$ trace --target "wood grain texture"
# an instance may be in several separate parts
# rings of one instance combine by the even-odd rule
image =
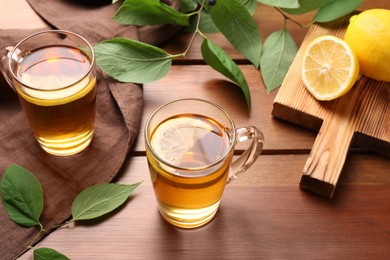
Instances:
[[[272,105],[277,92],[266,94],[259,74],[249,65],[241,65],[253,94],[253,112],[249,115],[246,111],[245,101],[239,89],[208,67],[200,63],[200,53],[195,49],[180,63],[173,67],[167,77],[144,86],[144,101],[143,122],[152,111],[160,105],[174,99],[191,96],[200,97],[214,101],[226,109],[238,125],[254,124],[264,131],[266,140],[265,151],[251,169],[227,187],[218,215],[210,224],[202,228],[190,231],[177,230],[164,222],[157,211],[147,166],[141,133],[136,145],[115,181],[121,183],[133,183],[144,179],[143,184],[135,191],[128,203],[108,216],[92,222],[84,222],[57,230],[48,236],[35,247],[51,247],[74,259],[189,259],[387,259],[390,254],[390,204],[390,159],[363,151],[349,153],[338,183],[338,187],[331,200],[300,190],[298,186],[308,154],[315,140],[316,133],[272,117]],[[39,28],[44,24],[24,0],[2,0],[0,10],[0,28]],[[273,30],[281,28],[283,22],[279,14],[267,7],[256,12],[256,20],[263,33],[263,38]],[[179,35],[163,46],[177,54],[188,41],[190,34]],[[234,52],[222,36],[217,34],[212,36],[218,44],[223,44],[229,53],[243,64],[248,64],[239,53]],[[378,7],[390,8],[388,0],[368,0],[363,3],[362,9]],[[303,41],[307,31],[289,22],[292,34],[298,43]],[[33,260],[32,250],[19,259]],[[357,133],[354,144],[367,139]],[[317,120],[317,131],[321,126],[322,120]],[[306,116],[308,120],[316,117]]]
[[[312,150],[303,170],[303,175],[300,184],[302,188],[307,189],[328,197],[332,197],[344,164],[348,151],[356,132],[363,134],[365,138],[361,137],[361,146],[370,148],[380,154],[384,156],[390,157],[390,108],[389,83],[379,82],[362,77],[354,86],[354,90],[349,93],[344,97],[333,102],[332,112],[325,115],[322,126],[314,144]],[[376,139],[376,143],[371,141]]]
[[[247,80],[251,92],[253,109],[249,115],[244,96],[239,88],[230,82],[223,76],[205,65],[174,65],[166,77],[153,83],[144,84],[144,107],[140,130],[142,133],[146,121],[149,115],[159,106],[167,102],[182,98],[195,97],[209,100],[216,103],[224,108],[230,115],[237,126],[254,125],[263,131],[266,137],[265,149],[265,153],[273,151],[300,150],[304,150],[308,151],[312,146],[315,136],[313,132],[287,124],[269,116],[263,115],[271,115],[272,105],[276,92],[269,94],[268,95],[261,81],[259,72],[250,65],[242,65],[240,66]],[[144,151],[144,136],[139,136],[134,151]]]
[[[204,227],[191,231],[177,229],[167,224],[159,215],[154,197],[145,157],[130,157],[116,181],[120,183],[132,183],[144,180],[143,184],[136,190],[127,204],[108,216],[93,222],[84,222],[57,230],[44,239],[38,246],[55,248],[73,259],[242,259],[316,259],[323,257],[327,259],[385,259],[390,252],[388,245],[390,228],[390,204],[390,177],[386,172],[386,168],[390,167],[390,161],[376,155],[352,155],[345,168],[346,173],[341,179],[339,184],[343,188],[337,190],[331,201],[299,190],[297,184],[300,177],[300,170],[306,159],[306,155],[262,155],[252,168],[226,187],[220,210],[213,221]],[[32,259],[30,251],[20,259]],[[379,174],[373,175],[373,168]]]
[[[304,57],[303,53],[310,42],[317,37],[324,35],[333,35],[342,39],[349,21],[349,16],[324,25],[312,25],[274,101],[273,115],[296,124],[315,130],[322,124],[317,137],[303,171],[303,175],[300,183],[301,187],[327,197],[332,197],[350,146],[354,145],[353,139],[356,132],[360,133],[359,145],[390,158],[390,83],[375,81],[362,76],[347,94],[337,99],[330,101],[317,101],[306,89],[301,78],[302,61]]]
[[[1,29],[34,29],[46,27],[47,25],[42,18],[37,15],[25,0],[1,0],[0,5],[0,15],[1,19],[0,26]]]

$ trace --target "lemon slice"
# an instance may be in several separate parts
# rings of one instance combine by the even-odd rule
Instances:
[[[214,130],[212,126],[208,123],[195,117],[180,117],[176,118],[172,118],[159,125],[153,134],[151,141],[151,145],[157,154],[166,161],[179,167],[183,158],[187,153],[191,153],[191,148],[201,139],[206,135]]]
[[[319,100],[332,100],[341,96],[348,92],[352,87],[356,81],[359,73],[359,64],[355,54],[353,52],[347,43],[341,39],[334,36],[321,36],[309,43],[304,53],[302,68],[302,78],[306,87],[313,96]]]

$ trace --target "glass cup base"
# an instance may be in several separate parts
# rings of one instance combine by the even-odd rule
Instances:
[[[220,201],[219,201],[210,206],[205,208],[195,209],[186,209],[174,208],[167,206],[159,205],[159,211],[162,216],[166,221],[175,226],[185,229],[190,229],[200,227],[206,224],[212,220],[216,213],[219,207]]]
[[[39,137],[37,139],[40,145],[47,153],[58,156],[67,156],[76,154],[82,151],[88,147],[91,142],[93,137],[94,131],[90,131],[78,136],[66,139],[55,140]]]

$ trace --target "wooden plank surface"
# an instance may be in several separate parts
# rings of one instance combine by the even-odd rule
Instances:
[[[197,47],[184,59],[176,64],[165,78],[144,86],[144,107],[141,130],[146,119],[152,111],[165,102],[178,98],[194,96],[212,100],[225,108],[231,115],[237,125],[254,124],[264,131],[266,140],[265,151],[249,171],[227,187],[220,209],[215,219],[205,227],[190,231],[179,230],[165,223],[158,214],[146,162],[142,135],[140,135],[134,148],[116,181],[122,183],[131,183],[141,180],[145,181],[136,191],[128,203],[108,216],[93,222],[84,222],[57,230],[40,242],[37,247],[51,247],[74,259],[292,259],[387,259],[390,254],[390,174],[390,161],[382,156],[354,150],[348,157],[337,189],[331,201],[299,189],[298,185],[302,170],[315,138],[316,133],[272,117],[271,113],[273,101],[277,92],[267,94],[259,75],[218,33],[213,39],[239,61],[251,89],[253,110],[251,114],[247,114],[245,101],[240,91],[233,85],[200,61],[200,54]],[[40,18],[33,13],[24,0],[2,0],[0,10],[0,28],[39,28],[45,25]],[[270,8],[266,7],[256,13],[256,20],[265,38],[270,32],[280,28],[283,22],[281,16]],[[188,42],[189,34],[180,34],[163,46],[172,53],[177,52]],[[302,42],[307,30],[289,23],[289,27],[298,45]],[[360,9],[379,7],[389,8],[388,0],[367,0]],[[19,259],[32,259],[32,250]],[[309,16],[296,18],[305,23],[309,20]],[[199,46],[200,42],[196,41],[194,47]]]
[[[240,89],[235,85],[228,81],[220,74],[216,72],[206,65],[177,65],[172,67],[167,76],[158,81],[144,85],[144,111],[141,124],[143,128],[148,116],[159,106],[167,102],[177,99],[189,97],[196,97],[210,100],[224,107],[238,126],[253,124],[263,131],[266,137],[265,149],[265,153],[283,150],[295,150],[299,149],[308,151],[312,146],[315,136],[314,132],[302,128],[298,128],[292,125],[271,117],[272,104],[276,93],[267,94],[261,82],[259,72],[249,65],[242,65],[241,68],[247,79],[252,98],[252,113],[248,113],[244,97]],[[144,141],[143,136],[139,136],[135,149],[137,151],[144,151]]]
[[[261,157],[249,171],[226,188],[221,207],[215,219],[206,226],[192,231],[180,230],[165,223],[157,211],[145,157],[133,157],[128,160],[122,174],[116,181],[120,183],[132,183],[144,180],[125,207],[95,222],[86,222],[58,230],[46,237],[38,246],[56,248],[73,259],[220,259],[317,259],[323,256],[327,259],[381,259],[390,253],[389,241],[390,221],[390,191],[389,193],[390,178],[386,171],[390,163],[380,156],[374,155],[353,155],[346,167],[346,173],[340,183],[342,187],[336,191],[334,198],[330,200],[301,191],[297,186],[302,165],[306,159],[305,155],[275,155]],[[31,259],[29,253],[20,259]],[[377,175],[373,176],[372,169],[376,169]]]
[[[45,22],[37,15],[25,0],[2,0],[0,4],[0,15],[1,19],[0,26],[1,29],[32,29],[41,28],[47,26]]]

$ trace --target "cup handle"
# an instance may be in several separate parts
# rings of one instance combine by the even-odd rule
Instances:
[[[246,127],[241,127],[236,130],[237,140],[239,142],[243,142],[248,140],[252,140],[249,146],[240,157],[233,161],[231,165],[231,173],[227,181],[229,183],[237,178],[248,169],[250,168],[262,152],[264,143],[264,136],[262,132],[254,126],[244,126]]]
[[[15,91],[15,90],[12,83],[12,76],[9,70],[8,69],[8,62],[11,57],[11,51],[12,51],[14,47],[12,46],[4,46],[0,48],[0,70],[11,88]]]

